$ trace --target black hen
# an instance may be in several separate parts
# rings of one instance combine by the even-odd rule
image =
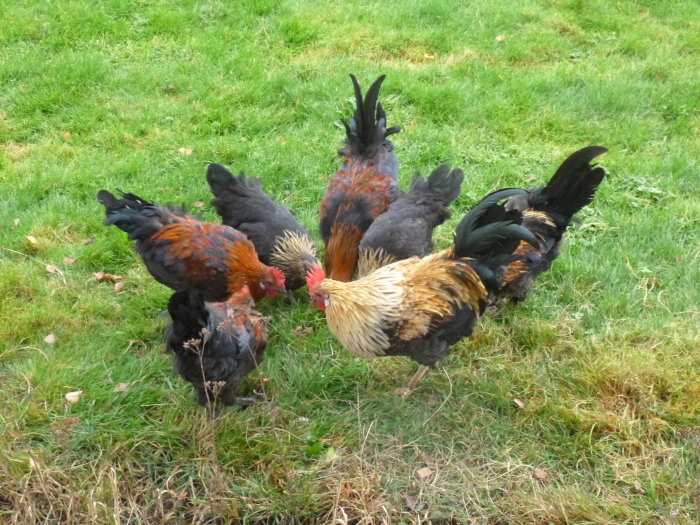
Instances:
[[[408,193],[391,204],[388,210],[377,218],[368,229],[361,241],[358,271],[359,278],[387,264],[414,256],[423,257],[435,250],[432,240],[433,230],[450,217],[448,206],[459,196],[464,175],[461,170],[450,171],[449,165],[441,165],[426,179],[418,175],[414,178]]]
[[[294,290],[304,285],[306,272],[320,263],[316,256],[316,248],[308,232],[287,208],[276,203],[263,191],[260,179],[247,177],[242,173],[236,176],[220,164],[209,164],[207,174],[207,180],[214,198],[211,202],[221,217],[223,223],[245,234],[255,247],[259,260],[265,264],[279,268],[284,273],[287,289]]]
[[[252,309],[253,301],[246,286],[245,287],[225,302],[215,303],[204,302],[200,295],[184,291],[174,293],[169,300],[168,308],[172,321],[166,331],[166,347],[174,353],[174,369],[184,379],[193,385],[199,405],[213,404],[217,398],[227,405],[254,403],[255,399],[236,397],[237,390],[247,374],[258,366],[262,360],[267,341],[268,319]]]
[[[525,300],[535,278],[549,268],[558,255],[563,237],[575,213],[592,202],[595,192],[605,175],[605,169],[590,163],[594,158],[608,151],[605,147],[589,146],[574,153],[567,158],[550,180],[547,185],[510,198],[505,204],[506,210],[516,210],[523,215],[523,225],[536,235],[540,246],[536,248],[526,243],[521,243],[514,253],[521,255],[521,259],[509,265],[503,279],[503,286],[497,295],[498,299],[510,298],[517,301]],[[502,305],[496,305],[496,310]]]

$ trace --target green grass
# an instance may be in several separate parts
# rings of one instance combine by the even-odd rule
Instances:
[[[699,520],[700,432],[700,224],[700,89],[700,5],[694,1],[634,1],[406,2],[368,4],[257,0],[248,2],[83,1],[5,3],[0,18],[0,319],[0,522],[211,523],[241,518],[249,522],[441,522],[505,524],[692,524]],[[388,75],[382,94],[390,124],[404,127],[394,140],[404,188],[416,170],[426,173],[444,161],[466,170],[467,180],[451,221],[437,231],[438,244],[445,246],[457,221],[478,197],[500,186],[528,186],[547,179],[567,154],[590,143],[609,147],[602,161],[610,173],[551,271],[541,277],[530,300],[496,320],[484,319],[474,337],[459,344],[411,397],[398,400],[390,391],[405,384],[416,364],[397,358],[366,362],[351,358],[328,333],[321,312],[310,309],[303,289],[293,307],[274,299],[259,306],[275,319],[265,360],[253,376],[267,378],[268,405],[226,412],[213,422],[196,406],[191,387],[173,375],[161,341],[168,291],[148,276],[122,231],[101,226],[103,212],[94,197],[99,188],[122,188],[162,202],[209,202],[204,166],[212,160],[261,176],[267,190],[296,213],[316,235],[316,212],[343,135],[339,120],[352,112],[350,72],[366,86],[382,72]],[[98,271],[124,275],[124,292],[91,278]],[[84,390],[77,404],[67,403],[65,393]],[[208,203],[200,215],[216,219]],[[130,383],[124,392],[113,392],[117,383]]]

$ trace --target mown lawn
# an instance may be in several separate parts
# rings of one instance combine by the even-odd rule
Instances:
[[[0,521],[11,523],[259,523],[398,523],[565,524],[695,524],[700,518],[700,256],[700,5],[695,0],[458,2],[432,0],[373,3],[301,1],[72,1],[4,2],[0,14],[0,458]],[[254,174],[317,235],[317,209],[344,133],[338,122],[352,112],[350,72],[365,86],[386,72],[382,98],[391,124],[404,127],[395,140],[403,188],[416,170],[426,174],[443,161],[464,169],[468,176],[450,222],[438,230],[438,245],[447,246],[456,222],[477,198],[500,186],[532,186],[548,178],[568,154],[588,143],[610,148],[601,161],[610,173],[551,271],[542,276],[529,302],[488,320],[406,399],[391,395],[414,371],[416,364],[399,358],[367,362],[350,357],[328,333],[322,314],[309,306],[305,289],[292,305],[276,299],[259,304],[274,320],[266,359],[249,383],[265,390],[270,403],[242,411],[233,409],[212,420],[195,403],[191,387],[173,375],[162,341],[168,290],[150,278],[122,232],[101,226],[103,211],[94,198],[100,188],[121,188],[161,202],[185,203],[206,218],[215,219],[203,173],[211,160]],[[123,289],[94,279],[93,271],[122,275]],[[81,390],[78,402],[70,403],[64,395]]]

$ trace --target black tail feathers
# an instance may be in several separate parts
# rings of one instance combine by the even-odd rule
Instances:
[[[347,146],[358,154],[364,153],[372,147],[382,143],[387,137],[400,131],[400,127],[386,128],[386,114],[382,106],[378,101],[379,92],[386,75],[380,76],[371,86],[363,99],[361,88],[355,76],[351,74],[356,100],[356,109],[354,115],[348,121],[344,123],[347,136]],[[345,153],[342,149],[341,154]]]
[[[208,165],[206,177],[208,184],[213,195],[218,198],[226,198],[232,194],[244,197],[248,196],[251,188],[259,190],[261,186],[259,179],[255,177],[248,177],[242,172],[237,176],[220,164],[213,163]]]
[[[568,222],[574,214],[587,205],[591,203],[594,195],[605,174],[605,169],[590,163],[594,158],[608,151],[606,147],[596,146],[589,146],[574,153],[565,160],[544,188],[534,191],[530,201],[531,208],[543,211],[561,214]]]
[[[117,190],[122,198],[117,198],[110,192],[106,190],[100,190],[97,195],[97,199],[105,208],[105,225],[115,225],[128,234],[131,240],[143,240],[151,236],[164,226],[176,220],[175,216],[185,216],[185,211],[179,208],[173,208],[172,213],[166,209],[151,203],[131,193],[127,193]]]
[[[469,257],[476,260],[476,269],[489,290],[496,290],[500,285],[497,275],[499,267],[506,266],[519,257],[513,253],[523,240],[537,247],[538,242],[534,234],[521,225],[523,215],[517,210],[507,211],[499,201],[515,195],[523,194],[524,190],[512,189],[504,189],[489,194],[470,210],[457,227],[454,239],[454,257]]]

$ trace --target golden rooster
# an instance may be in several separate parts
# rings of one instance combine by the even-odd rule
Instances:
[[[442,358],[453,344],[472,333],[490,298],[498,291],[504,267],[518,257],[511,255],[522,240],[537,246],[536,236],[520,225],[523,216],[517,211],[507,212],[498,201],[520,193],[524,190],[509,189],[492,193],[477,204],[462,220],[457,228],[453,247],[423,258],[414,257],[393,263],[353,282],[342,282],[326,278],[321,267],[310,270],[307,279],[311,298],[325,314],[331,332],[350,353],[365,358],[394,355],[405,355],[419,362],[421,366],[402,393],[406,394],[413,390],[429,368]]]

